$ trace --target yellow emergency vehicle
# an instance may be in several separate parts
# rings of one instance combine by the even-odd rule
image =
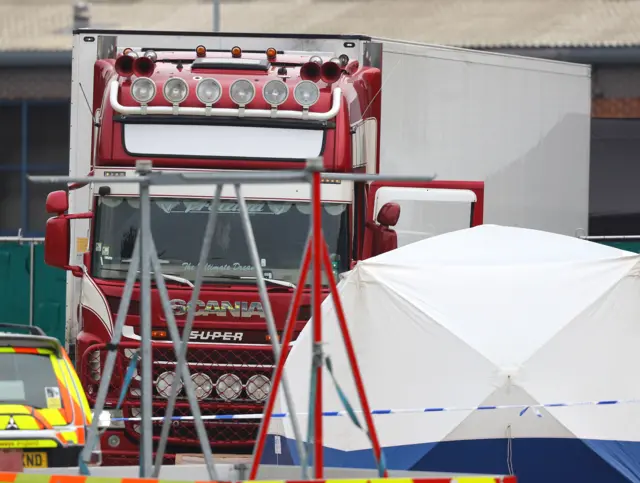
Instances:
[[[40,328],[21,325],[0,323],[0,449],[22,451],[24,468],[37,468],[77,466],[80,453],[84,447],[87,430],[91,423],[92,415],[87,399],[75,370],[65,350],[57,339],[47,336]],[[18,333],[27,330],[28,334]]]

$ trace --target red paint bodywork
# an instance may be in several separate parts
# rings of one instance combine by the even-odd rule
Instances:
[[[334,127],[327,130],[323,156],[325,169],[329,172],[351,172],[352,168],[350,126],[364,115],[379,118],[380,104],[378,93],[380,86],[380,70],[365,66],[331,86],[319,81],[321,97],[309,112],[325,112],[331,108],[333,88],[340,87],[343,92],[339,114],[332,120]],[[114,59],[97,61],[94,68],[94,115],[100,122],[96,143],[95,167],[133,167],[142,154],[132,155],[125,150],[122,137],[122,126],[111,106],[109,96],[111,82],[117,78]],[[264,319],[248,320],[213,315],[197,317],[193,329],[240,330],[266,336],[262,346],[250,346],[215,344],[199,344],[190,348],[190,361],[224,363],[226,358],[243,351],[243,364],[261,362],[269,366],[273,364],[271,347],[266,340],[267,329]],[[187,62],[180,71],[175,64],[158,62],[151,77],[157,85],[157,93],[150,106],[168,106],[161,93],[163,83],[175,75],[189,82],[190,94],[182,106],[202,106],[195,94],[196,81],[193,76],[214,76],[223,86],[223,96],[214,107],[235,108],[228,96],[228,86],[238,78],[249,78],[256,86],[256,97],[246,108],[269,109],[261,94],[261,85],[274,78],[277,67],[268,72],[224,71],[193,71]],[[110,339],[110,334],[96,313],[82,306],[83,327],[77,338],[77,359],[81,378],[89,399],[93,402],[99,382],[92,379],[90,356],[101,352],[102,365],[106,357],[105,345]],[[143,157],[152,160],[154,167],[184,169],[188,168],[250,170],[303,169],[304,162],[183,158]],[[212,447],[219,450],[250,451],[254,445],[258,421],[216,421],[215,431],[210,434]],[[102,437],[103,464],[137,464],[139,440],[130,422],[124,430],[109,430]],[[199,300],[241,300],[249,303],[260,300],[257,287],[248,285],[203,285]],[[176,452],[193,452],[199,445],[190,423],[181,423],[171,433],[166,462],[171,462]],[[270,287],[269,295],[278,332],[282,333],[293,294],[291,289]],[[262,404],[233,403],[201,401],[202,414],[262,412]],[[95,283],[106,299],[114,321],[125,282],[95,279]],[[108,401],[114,403],[119,396],[121,383],[117,380],[126,370],[127,359],[119,350],[114,378],[110,387]],[[164,330],[167,323],[155,288],[152,298],[153,330]],[[139,286],[135,286],[126,323],[138,333],[139,319]],[[302,294],[300,316],[294,330],[294,340],[309,319],[310,293],[306,291]],[[119,79],[119,102],[126,106],[137,106],[130,94],[131,79]],[[191,290],[169,284],[169,299],[190,300]],[[172,355],[171,345],[154,341],[154,360]],[[126,418],[139,403],[139,399],[128,393],[123,407]],[[287,67],[290,93],[299,79],[299,67]],[[278,62],[303,64],[307,56],[279,56]],[[279,109],[301,110],[291,95]],[[187,402],[179,399],[175,414],[190,414]],[[120,445],[112,449],[108,443],[109,435],[119,435]],[[161,53],[161,58],[185,58],[185,53]],[[164,400],[153,397],[155,410],[162,411]],[[130,348],[137,348],[137,342],[123,339]],[[180,329],[185,321],[185,316],[176,316]],[[90,271],[90,257],[85,257],[85,261]],[[154,367],[154,378],[158,371]]]
[[[158,157],[127,154],[123,144],[122,126],[111,106],[109,96],[111,82],[116,78],[114,59],[96,61],[94,70],[93,112],[99,127],[92,138],[97,154],[90,167],[132,167],[140,157],[152,160],[154,167],[183,169],[286,170],[304,168],[304,162]],[[319,102],[311,108],[310,112],[325,112],[331,108],[333,88],[340,87],[342,91],[341,110],[326,133],[326,143],[323,155],[325,172],[353,172],[351,137],[351,125],[363,119],[376,117],[379,140],[381,121],[381,71],[373,67],[360,67],[352,62],[339,81],[331,86],[319,81],[321,96]],[[242,320],[228,316],[196,316],[194,329],[239,330],[265,336],[263,345],[211,344],[190,345],[187,360],[192,363],[218,364],[239,363],[246,375],[264,373],[270,378],[273,364],[272,350],[266,338],[266,326],[264,320]],[[261,94],[262,85],[276,77],[277,66],[267,72],[192,70],[188,62],[180,70],[175,63],[157,62],[151,78],[156,82],[157,94],[149,106],[169,106],[162,96],[163,83],[173,77],[181,77],[189,83],[190,94],[182,106],[202,107],[195,94],[196,81],[193,76],[214,76],[223,86],[223,96],[214,107],[235,108],[228,96],[228,86],[238,78],[249,78],[256,87],[256,97],[246,108],[269,109]],[[83,326],[77,340],[76,357],[80,376],[90,402],[95,402],[98,382],[92,373],[91,358],[100,352],[102,366],[106,357],[105,344],[110,341],[109,331],[96,313],[86,307],[81,307]],[[207,423],[213,449],[251,452],[258,427],[258,420],[245,421],[216,421]],[[139,455],[139,439],[132,423],[126,423],[125,429],[111,429],[102,436],[103,465],[137,464]],[[372,217],[373,205],[367,201],[381,185],[374,183],[369,187],[356,185],[351,220],[358,212],[360,222],[351,235],[357,240],[352,259],[361,259],[364,236],[364,220]],[[259,301],[257,287],[248,285],[203,285],[199,300],[241,300],[249,303]],[[198,449],[199,444],[191,424],[182,421],[172,429],[165,462],[172,462],[176,453],[188,453]],[[473,221],[473,225],[482,224],[483,184],[439,181],[428,183],[388,183],[384,185],[444,188],[467,188],[473,190],[478,198]],[[269,295],[278,331],[282,333],[293,295],[292,289],[269,286]],[[203,414],[239,414],[249,412],[262,412],[262,404],[254,404],[204,400],[200,402]],[[138,348],[137,342],[124,338],[117,356],[116,370],[109,390],[107,402],[113,407],[119,396],[124,372],[128,363],[124,350]],[[106,301],[114,322],[124,286],[124,281],[94,279],[95,284]],[[299,66],[308,60],[307,56],[279,56],[277,61],[299,65],[295,68],[287,65],[290,94],[299,79]],[[152,299],[152,316],[153,330],[166,331],[166,320],[155,287]],[[154,363],[176,360],[171,344],[155,341],[153,345]],[[135,286],[126,323],[136,331],[139,325],[139,286]],[[294,340],[309,318],[311,292],[305,291],[300,302],[303,308],[294,331]],[[129,93],[131,79],[119,79],[119,102],[126,106],[138,106]],[[190,300],[191,290],[169,283],[169,299]],[[124,403],[124,417],[130,416],[139,404],[139,398],[129,392]],[[195,53],[163,53],[158,55],[162,59],[195,58]],[[190,415],[188,403],[183,399],[178,401],[175,414]],[[154,397],[154,412],[161,416],[166,400]],[[301,110],[291,96],[279,109]],[[107,442],[113,434],[120,438],[119,446],[112,448]],[[159,365],[154,370],[154,378],[168,367]],[[186,317],[177,316],[177,323],[181,329]],[[380,145],[378,141],[376,161],[378,172]],[[159,433],[159,426],[154,425],[154,440]],[[90,256],[85,256],[85,265],[90,267]],[[257,364],[269,369],[249,369]],[[262,58],[256,54],[245,54],[246,57]],[[89,246],[93,247],[93,228]]]
[[[310,108],[310,112],[324,112],[330,110],[333,87],[341,87],[343,94],[342,106],[335,120],[336,127],[327,131],[325,150],[323,154],[325,170],[329,172],[352,172],[350,124],[359,119],[364,111],[371,117],[379,116],[379,96],[373,99],[380,86],[380,69],[365,67],[351,76],[345,76],[338,82],[330,86],[320,82],[320,101]],[[114,113],[109,102],[109,84],[116,76],[113,60],[101,60],[96,63],[94,103],[98,103],[103,111],[96,162],[97,167],[116,166],[135,166],[135,161],[143,156],[150,158],[142,153],[128,154],[123,145],[121,123],[114,120]],[[162,168],[258,170],[271,169],[304,169],[304,162],[212,159],[190,158],[165,158],[153,156],[153,166]],[[247,78],[256,84],[256,96],[246,107],[250,109],[270,109],[261,94],[262,85],[275,77],[275,67],[269,74],[237,71],[206,71],[221,83],[224,94],[215,107],[222,108],[234,108],[235,106],[226,94],[231,83],[239,78]],[[182,107],[201,107],[194,91],[197,81],[192,79],[190,68],[186,65],[180,73],[174,65],[159,64],[152,77],[157,84],[159,92],[164,82],[174,76],[180,76],[189,83],[190,92]],[[139,105],[130,97],[131,80],[120,80],[119,102],[127,107]],[[298,81],[299,68],[288,67],[288,75],[292,77],[287,82],[291,92]],[[301,110],[291,95],[282,106],[280,110]],[[148,106],[170,106],[161,94],[157,94]],[[350,104],[346,99],[355,99]],[[195,71],[199,76],[204,73]]]

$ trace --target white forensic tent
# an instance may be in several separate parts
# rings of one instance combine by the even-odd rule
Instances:
[[[640,399],[640,255],[576,238],[527,229],[485,225],[426,239],[359,263],[338,286],[372,409],[445,408]],[[389,469],[516,474],[520,483],[549,482],[640,482],[640,403],[556,407],[536,410],[504,409],[448,411],[373,416]],[[325,417],[324,422],[325,467],[375,467],[369,439],[345,417]],[[292,350],[285,366],[296,412],[308,412],[312,331],[308,323]],[[322,305],[325,352],[331,359],[337,379],[354,408],[360,409],[331,298]],[[275,464],[299,463],[289,419],[272,420],[264,462]],[[344,409],[325,368],[323,405],[326,412]],[[288,412],[281,389],[276,402],[276,412]],[[299,416],[303,436],[307,432],[307,416]]]

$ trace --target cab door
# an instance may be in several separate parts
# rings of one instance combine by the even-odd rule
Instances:
[[[380,254],[380,249],[376,247],[375,239],[377,230],[395,230],[397,241],[397,248],[434,236],[457,230],[471,227],[482,223],[483,183],[465,182],[444,184],[435,182],[425,183],[374,183],[370,187],[367,206],[367,225],[363,249],[363,259]],[[393,226],[380,226],[378,215],[383,206],[393,202],[400,206],[400,213]],[[382,222],[389,223],[388,219]]]

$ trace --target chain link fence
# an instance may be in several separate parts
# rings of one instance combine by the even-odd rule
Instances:
[[[215,344],[197,343],[189,345],[187,359],[196,394],[203,416],[225,414],[261,414],[271,388],[270,378],[274,368],[274,361],[271,345]],[[153,343],[153,417],[163,417],[172,386],[180,379],[176,374],[176,356],[171,343]],[[260,420],[204,420],[212,448],[220,449],[251,448],[255,442]],[[88,347],[81,360],[80,375],[91,405],[94,403],[107,355],[106,344],[99,344]],[[116,403],[125,382],[125,374],[132,358],[136,356],[138,345],[134,342],[123,342],[119,347],[113,377],[110,383],[107,400]],[[192,421],[173,421],[168,443],[172,445],[189,446],[199,446],[197,435]],[[138,366],[127,392],[122,408],[124,417],[140,417],[140,366]],[[174,416],[192,416],[183,385],[180,384]],[[126,422],[125,431],[130,437],[139,438],[140,426],[138,422]],[[154,439],[159,439],[162,421],[154,421]]]

